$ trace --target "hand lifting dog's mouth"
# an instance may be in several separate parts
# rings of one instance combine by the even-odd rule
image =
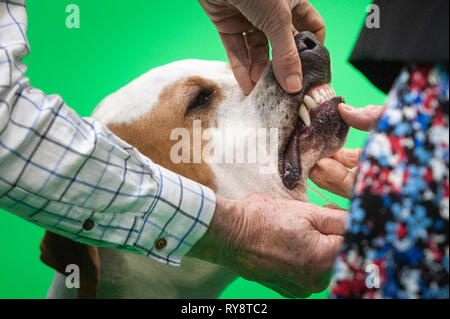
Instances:
[[[331,78],[330,56],[328,51],[316,38],[311,32],[302,32],[295,36],[295,40],[302,63],[303,77],[303,90],[298,94],[291,97],[293,101],[293,110],[296,114],[282,135],[279,153],[279,171],[284,186],[290,190],[295,189],[302,177],[302,164],[301,155],[313,149],[318,152],[316,160],[331,155],[341,147],[348,132],[348,127],[341,118],[337,108],[338,104],[344,101],[343,97],[337,97],[330,84]],[[308,171],[312,164],[308,163]]]

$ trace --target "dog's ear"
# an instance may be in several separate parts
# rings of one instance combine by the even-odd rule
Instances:
[[[89,299],[97,297],[98,290],[100,279],[100,259],[97,247],[81,244],[51,232],[47,231],[40,245],[41,253],[40,259],[43,263],[64,275],[67,275],[66,270],[67,265],[72,264],[79,266],[80,272],[80,287],[78,291],[78,297],[82,299]]]

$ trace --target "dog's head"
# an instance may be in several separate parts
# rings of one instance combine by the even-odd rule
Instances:
[[[282,90],[275,78],[270,63],[249,96],[245,96],[240,89],[228,65],[221,62],[186,60],[153,69],[102,101],[93,113],[93,117],[104,123],[116,134],[158,164],[210,187],[220,195],[232,198],[240,198],[252,192],[263,192],[278,196],[306,200],[305,183],[310,169],[320,158],[333,154],[343,143],[349,129],[339,116],[337,105],[342,101],[342,97],[336,97],[329,83],[331,79],[330,58],[327,49],[309,32],[302,32],[295,37],[303,71],[303,89],[299,94],[291,95]]]

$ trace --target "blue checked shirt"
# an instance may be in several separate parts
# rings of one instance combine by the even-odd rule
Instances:
[[[158,166],[131,146],[115,136],[100,123],[90,118],[81,118],[56,95],[47,95],[31,86],[28,78],[24,77],[26,66],[20,62],[30,51],[26,36],[27,18],[24,0],[0,0],[0,207],[46,229],[82,243],[99,246],[111,246],[119,249],[143,254],[170,265],[179,265],[182,258],[205,232],[212,218],[215,207],[215,195],[210,189]]]

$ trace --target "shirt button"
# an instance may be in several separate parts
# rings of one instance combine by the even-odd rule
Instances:
[[[89,231],[93,229],[95,223],[94,222],[92,219],[86,219],[83,224],[83,228],[84,230]]]
[[[158,250],[161,250],[167,246],[167,240],[165,238],[161,238],[157,240],[155,244],[155,248]]]

